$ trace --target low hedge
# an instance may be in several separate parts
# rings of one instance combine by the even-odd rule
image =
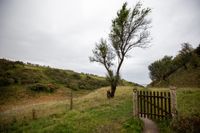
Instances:
[[[27,87],[33,91],[38,92],[46,92],[50,93],[54,92],[57,88],[56,86],[52,84],[47,84],[38,83],[34,84]]]

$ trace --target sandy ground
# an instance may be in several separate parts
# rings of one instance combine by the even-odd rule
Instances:
[[[159,133],[158,127],[157,127],[156,123],[151,120],[147,118],[141,118],[141,119],[144,123],[144,128],[142,133]]]

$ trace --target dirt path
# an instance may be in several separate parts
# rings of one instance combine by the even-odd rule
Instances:
[[[142,133],[159,133],[158,127],[157,127],[156,123],[151,120],[147,118],[141,118],[141,119],[144,123],[144,128]]]

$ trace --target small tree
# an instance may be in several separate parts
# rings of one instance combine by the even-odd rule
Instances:
[[[182,43],[184,44],[180,44],[182,45],[182,49],[180,50],[178,55],[177,56],[180,66],[184,66],[185,69],[187,69],[187,65],[186,64],[190,61],[192,54],[193,49],[191,45],[192,44],[186,43]]]
[[[165,56],[160,60],[158,60],[154,62],[150,65],[149,64],[148,68],[150,72],[150,77],[152,80],[153,81],[158,81],[165,80],[166,82],[166,79],[169,75],[175,71],[175,68],[173,62],[173,57],[171,56]]]
[[[150,8],[143,8],[142,10],[142,5],[139,1],[132,10],[127,8],[127,3],[124,3],[121,9],[117,12],[117,16],[112,22],[111,33],[110,31],[109,38],[109,44],[105,39],[101,39],[99,43],[97,43],[95,48],[93,51],[93,56],[89,58],[91,62],[97,62],[101,64],[106,68],[107,72],[107,78],[110,83],[111,87],[111,91],[107,91],[107,95],[109,99],[110,98],[114,97],[115,91],[120,79],[120,70],[124,60],[128,55],[129,51],[136,47],[145,48],[150,43],[149,34],[148,28],[149,29],[150,20],[147,19],[147,17],[150,12]]]

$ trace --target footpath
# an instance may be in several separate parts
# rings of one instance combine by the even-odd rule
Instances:
[[[157,127],[156,123],[151,120],[147,118],[139,118],[143,121],[144,125],[144,128],[142,133],[159,133],[158,127]]]

